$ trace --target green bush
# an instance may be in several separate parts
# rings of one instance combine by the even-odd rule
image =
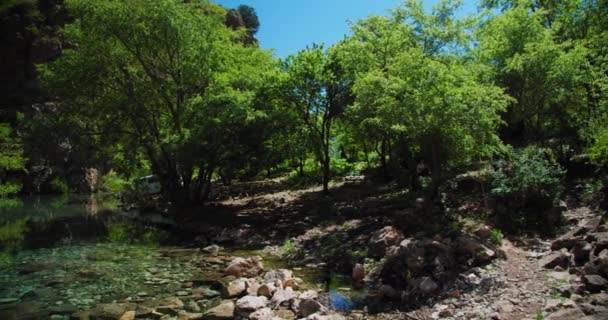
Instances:
[[[50,185],[53,192],[59,193],[61,194],[65,194],[69,193],[69,188],[68,184],[65,179],[59,178],[61,177],[56,176],[50,181]]]
[[[556,161],[553,153],[549,150],[532,146],[527,148],[512,152],[495,163],[492,175],[492,190],[493,203],[497,225],[503,230],[511,232],[516,232],[528,230],[532,231],[551,232],[554,226],[560,222],[561,216],[557,206],[562,189],[561,184],[565,172]]]
[[[490,238],[493,243],[497,245],[499,245],[501,244],[504,237],[503,233],[500,230],[496,229],[492,229],[490,234]]]
[[[102,191],[111,193],[118,194],[124,191],[128,187],[130,183],[126,180],[116,174],[116,173],[112,171],[102,177],[101,190]]]

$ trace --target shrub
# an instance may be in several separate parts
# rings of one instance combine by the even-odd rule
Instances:
[[[67,181],[57,176],[50,181],[50,185],[53,192],[61,194],[65,194],[69,193],[69,187]]]
[[[118,194],[122,192],[129,186],[129,182],[116,174],[116,173],[112,171],[102,177],[102,181],[101,188],[102,191],[111,193]]]
[[[504,237],[503,233],[500,230],[496,229],[492,229],[490,234],[490,238],[493,243],[497,245],[499,245],[501,244]]]
[[[554,155],[550,150],[536,147],[528,147],[521,150],[512,152],[506,157],[496,162],[492,176],[492,189],[493,203],[497,225],[506,231],[515,232],[531,230],[551,233],[553,228],[560,222],[561,214],[557,208],[558,199],[561,193],[561,182],[564,176],[565,172],[556,161]]]

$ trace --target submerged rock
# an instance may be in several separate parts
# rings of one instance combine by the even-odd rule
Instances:
[[[230,301],[226,301],[215,307],[210,309],[203,314],[202,318],[206,320],[230,320],[234,318],[235,310],[235,306],[234,302]]]

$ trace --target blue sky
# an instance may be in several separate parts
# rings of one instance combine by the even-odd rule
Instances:
[[[261,26],[257,36],[262,47],[266,49],[274,49],[276,57],[285,57],[289,54],[294,53],[313,43],[323,43],[330,45],[342,39],[349,30],[348,21],[355,21],[373,14],[385,14],[387,10],[396,7],[402,0],[213,0],[217,3],[229,8],[235,8],[242,3],[254,7],[259,17]],[[464,0],[462,12],[476,12],[477,0]],[[423,1],[425,6],[428,10],[440,0]]]

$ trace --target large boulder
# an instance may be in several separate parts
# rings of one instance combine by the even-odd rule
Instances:
[[[605,289],[608,285],[608,280],[598,275],[585,275],[582,277],[583,283],[584,283],[587,290],[591,292],[600,292],[600,291]]]
[[[210,309],[203,314],[203,320],[230,320],[234,319],[235,307],[234,302],[230,301],[226,301],[215,307]]]
[[[235,313],[240,316],[247,317],[252,313],[267,306],[268,302],[267,298],[263,296],[246,296],[239,299],[235,302]]]
[[[607,276],[608,276],[608,249],[603,249],[599,254],[597,258],[597,263],[599,267],[600,270]]]
[[[236,257],[232,261],[225,270],[224,274],[228,276],[243,277],[255,277],[262,273],[264,269],[262,259],[258,257],[254,257],[246,258]]]
[[[593,248],[591,244],[586,241],[577,241],[571,251],[573,255],[574,260],[578,266],[582,265],[589,260],[590,256],[590,254]]]
[[[579,320],[584,317],[585,317],[585,315],[578,307],[574,307],[576,308],[562,309],[560,310],[550,314],[544,319],[548,320]]]
[[[267,283],[262,285],[258,288],[257,295],[262,296],[266,296],[264,297],[270,298],[272,297],[274,293],[277,289],[275,285],[271,283]]]
[[[585,240],[583,239],[585,238],[581,235],[577,235],[577,231],[575,230],[567,233],[558,238],[552,242],[551,247],[552,250],[557,251],[562,249],[566,249],[568,250],[572,249],[577,242]]]
[[[243,295],[247,288],[247,279],[243,278],[240,279],[237,279],[230,282],[224,287],[223,293],[224,297],[229,298],[237,297]]]
[[[539,266],[548,269],[552,269],[558,266],[566,270],[569,266],[570,260],[570,254],[566,252],[560,251],[556,251],[548,254],[539,260]]]
[[[300,316],[305,318],[311,315],[323,310],[324,308],[321,304],[321,303],[315,300],[309,299],[304,299],[306,300],[301,300],[299,304],[299,312],[298,312]]]
[[[353,267],[352,276],[352,280],[356,283],[362,282],[364,280],[365,276],[365,270],[363,265],[359,263],[358,263]]]
[[[369,244],[368,249],[369,255],[373,257],[380,258],[386,255],[388,248],[394,246],[398,246],[404,238],[403,234],[396,228],[392,226],[387,226],[377,231],[372,234]]]
[[[286,288],[284,289],[279,289],[275,291],[270,301],[270,306],[274,308],[283,304],[287,303],[291,300],[296,298],[296,293],[291,289],[293,288]]]
[[[597,254],[604,250],[604,249],[608,249],[608,232],[600,232],[602,233],[598,233],[594,234],[594,238],[596,239],[595,248],[595,253]]]

